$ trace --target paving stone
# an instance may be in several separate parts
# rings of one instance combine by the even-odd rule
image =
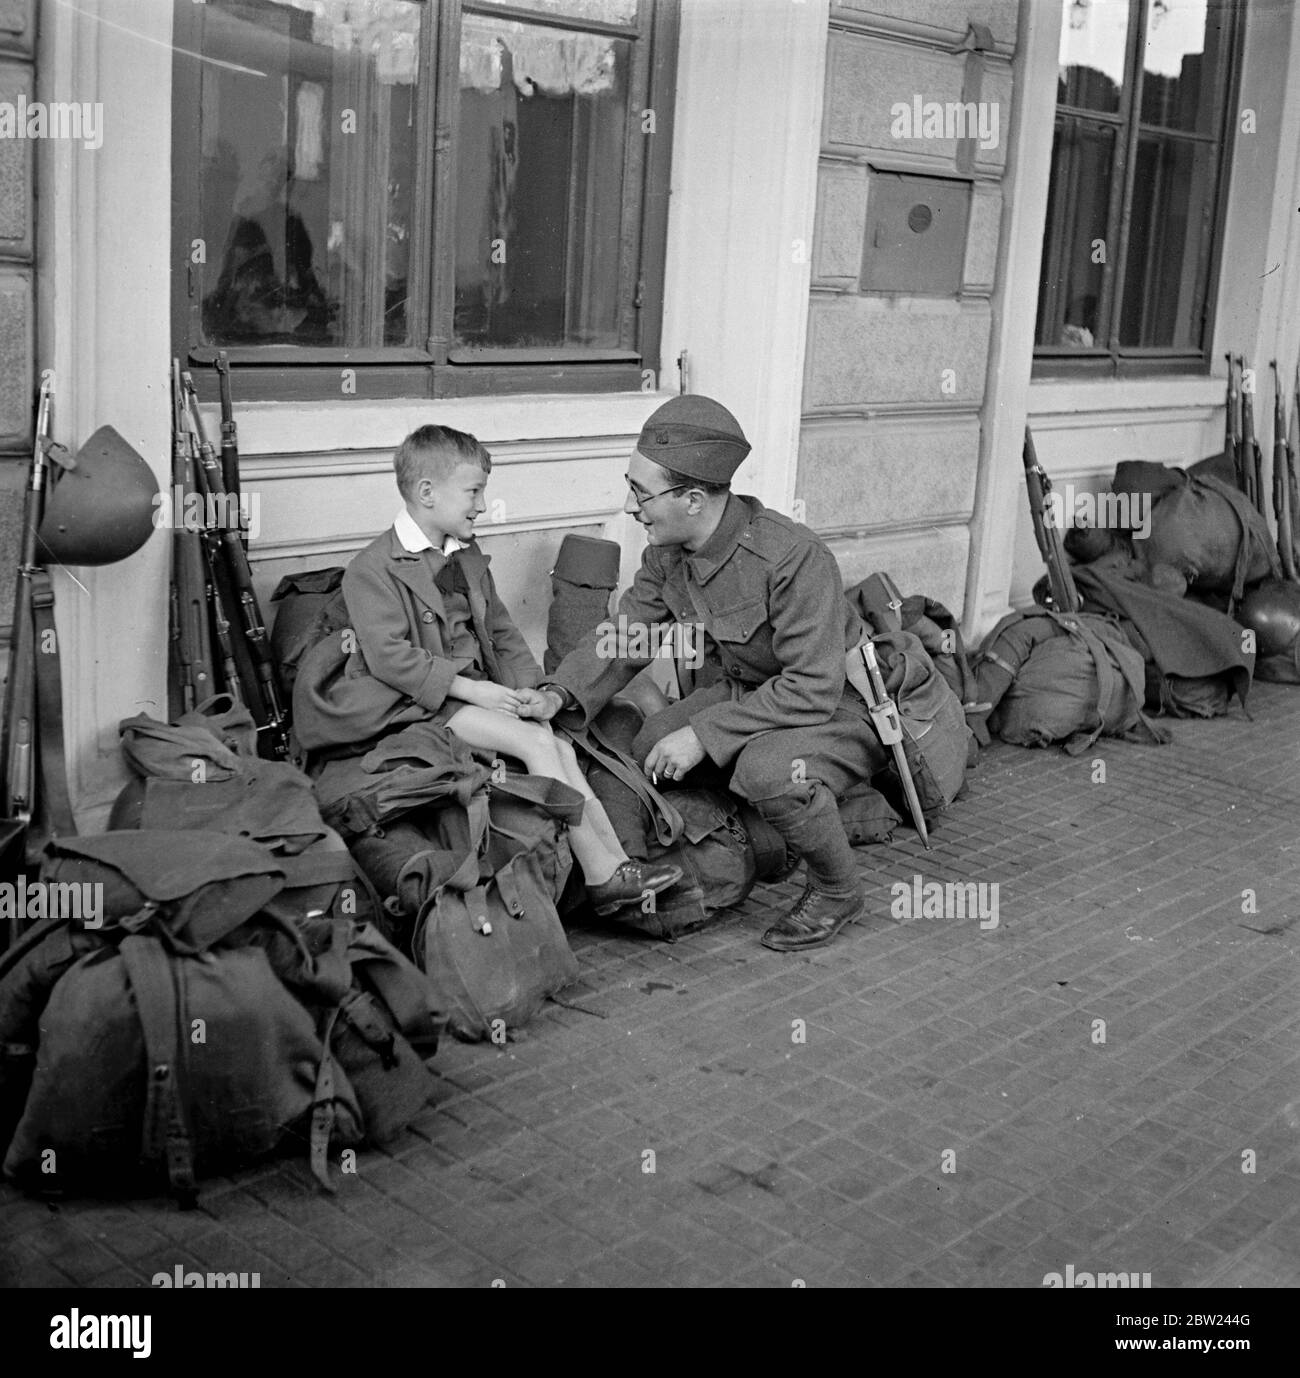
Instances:
[[[984,753],[967,798],[938,821],[931,854],[904,830],[894,845],[861,849],[861,872],[876,890],[912,875],[1001,883],[1001,927],[986,933],[954,921],[869,919],[823,950],[786,957],[759,948],[757,934],[797,894],[797,881],[756,889],[739,916],[669,946],[593,925],[570,934],[583,978],[573,997],[610,1017],[550,1006],[506,1048],[446,1042],[435,1060],[435,1103],[385,1151],[365,1150],[332,1197],[320,1191],[298,1157],[205,1184],[198,1213],[180,1213],[164,1197],[127,1203],[66,1200],[54,1209],[0,1186],[0,1282],[14,1286],[132,1285],[174,1268],[262,1270],[264,1286],[786,1286],[1034,1286],[1063,1267],[1149,1271],[1160,1286],[1300,1285],[1299,1009],[1294,998],[1300,925],[1267,935],[1241,921],[1243,874],[1260,893],[1262,917],[1299,908],[1300,698],[1284,686],[1256,685],[1246,719],[1174,723],[1175,744],[1160,750],[1107,741],[1108,785],[1079,789],[1077,764],[1060,753],[995,746]],[[791,1043],[792,1019],[805,1020],[806,1043]],[[955,1150],[957,1173],[941,1173],[943,1150]],[[1106,1020],[1106,1044],[1092,1043],[1093,1020]],[[1256,1154],[1255,1173],[1241,1172],[1245,1149]]]

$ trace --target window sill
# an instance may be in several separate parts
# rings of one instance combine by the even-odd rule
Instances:
[[[236,396],[235,411],[241,457],[324,453],[353,450],[394,450],[405,436],[423,424],[438,423],[469,432],[487,444],[614,436],[636,436],[646,418],[675,392],[634,392],[617,393],[527,394],[505,397],[467,397],[438,400],[412,399],[240,403]],[[203,407],[210,435],[216,436],[220,409],[211,403]]]
[[[1029,391],[1029,417],[1102,412],[1149,412],[1212,409],[1224,405],[1225,379],[1202,375],[1171,377],[1071,379],[1033,379]]]

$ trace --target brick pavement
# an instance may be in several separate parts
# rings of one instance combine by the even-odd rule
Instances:
[[[263,1286],[648,1285],[883,1285],[1038,1286],[1048,1271],[1149,1271],[1154,1287],[1300,1284],[1300,1011],[1296,970],[1300,912],[1300,690],[1258,685],[1246,718],[1174,724],[1175,745],[1161,749],[1106,741],[1083,758],[998,746],[983,755],[968,797],[941,823],[928,856],[909,831],[894,845],[861,849],[872,913],[828,949],[791,957],[762,950],[756,937],[795,886],[764,887],[724,924],[669,946],[599,928],[572,933],[583,980],[505,1047],[444,1045],[437,1101],[388,1152],[364,1152],[333,1198],[320,1193],[299,1160],[208,1183],[198,1211],[182,1214],[165,1201],[37,1203],[0,1188],[0,1282],[9,1285],[137,1285],[174,1268],[260,1272]],[[999,885],[997,928],[968,919],[891,918],[891,883],[914,876]]]

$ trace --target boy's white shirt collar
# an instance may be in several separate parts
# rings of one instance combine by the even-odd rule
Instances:
[[[417,553],[434,548],[432,541],[421,529],[407,510],[403,507],[398,513],[393,524],[394,531],[401,545],[408,553]],[[468,543],[459,540],[447,533],[440,553],[445,557],[467,547]]]

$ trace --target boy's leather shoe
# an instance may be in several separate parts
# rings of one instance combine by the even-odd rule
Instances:
[[[597,915],[608,915],[628,905],[641,902],[647,892],[658,894],[676,883],[683,875],[680,868],[665,862],[648,862],[629,860],[621,865],[609,880],[599,885],[586,887],[588,895]]]
[[[791,910],[761,936],[761,944],[776,951],[795,951],[822,945],[832,940],[844,925],[861,916],[866,905],[861,894],[839,897],[830,896],[809,887]]]

